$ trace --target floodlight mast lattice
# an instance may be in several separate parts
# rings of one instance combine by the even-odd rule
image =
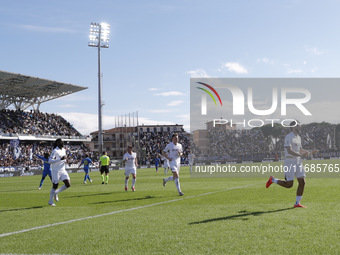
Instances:
[[[109,48],[109,43],[110,25],[105,23],[97,23],[91,22],[91,26],[90,31],[88,46],[93,47],[97,47],[98,49],[98,149],[99,157],[102,155],[103,151],[103,140],[102,119],[102,95],[101,72],[101,67],[100,48]]]

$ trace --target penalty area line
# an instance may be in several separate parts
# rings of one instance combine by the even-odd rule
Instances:
[[[239,189],[255,185],[260,184],[260,183],[254,183],[252,184],[244,185],[242,186],[229,188],[217,191],[210,192],[197,195],[190,196],[161,202],[151,204],[142,206],[135,207],[127,209],[120,210],[107,213],[96,215],[80,218],[66,221],[44,225],[31,228],[12,232],[0,234],[0,237],[3,237],[18,234],[27,232],[40,229],[66,224],[75,222],[80,221],[97,218],[116,214],[120,213],[125,212],[136,210],[150,207],[164,204],[171,203],[187,199],[199,197],[213,194],[227,191],[237,189]],[[261,182],[262,185],[264,183],[262,182]]]

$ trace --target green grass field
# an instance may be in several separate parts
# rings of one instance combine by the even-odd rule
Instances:
[[[122,170],[110,172],[110,185],[101,185],[100,177],[98,172],[91,173],[93,184],[83,184],[83,173],[71,174],[72,188],[60,193],[57,207],[47,206],[51,185],[49,179],[45,180],[42,190],[37,190],[41,176],[35,176],[0,178],[0,234],[11,233],[9,236],[0,236],[0,254],[7,254],[338,254],[340,250],[339,238],[340,228],[340,178],[308,178],[302,203],[309,208],[292,208],[295,201],[296,183],[292,189],[285,189],[274,184],[268,190],[264,186],[270,174],[257,178],[190,178],[188,167],[181,167],[181,186],[185,196],[179,197],[173,182],[169,182],[166,187],[162,186],[163,171],[155,173],[154,169],[139,169],[137,179],[136,192],[124,192],[124,176]],[[14,233],[22,230],[30,230],[22,233]]]

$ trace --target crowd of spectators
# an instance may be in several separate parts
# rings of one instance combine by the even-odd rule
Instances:
[[[61,136],[82,136],[72,125],[59,115],[46,113],[42,113],[38,111],[27,111],[16,110],[2,109],[0,112],[0,135],[6,135],[10,136],[14,134],[31,135],[40,136],[38,135]]]
[[[193,153],[196,157],[205,156],[227,159],[237,158],[244,160],[248,160],[270,158],[277,157],[283,150],[284,139],[291,129],[282,127],[279,131],[275,133],[275,137],[269,134],[265,136],[260,128],[249,130],[212,130],[208,131],[208,151],[207,155],[203,155],[198,147],[194,144],[190,142],[190,135],[183,130],[177,132],[179,136],[179,142],[183,147],[183,155],[181,158],[181,163],[187,163],[189,152]],[[27,112],[16,110],[9,110],[5,109],[0,111],[0,135],[5,136],[19,135],[50,136],[81,136],[81,134],[69,123],[60,116],[53,114],[43,113],[36,111],[31,111]],[[22,141],[19,145],[20,153],[20,158],[14,159],[14,148],[10,145],[10,141],[5,139],[0,141],[0,166],[37,166],[42,165],[41,160],[36,157],[35,154],[43,155],[45,151],[49,153],[52,151],[53,142]],[[302,125],[301,136],[303,147],[308,150],[316,149],[320,150],[320,155],[333,155],[339,151],[336,147],[336,125],[323,122],[324,123],[313,123],[306,125]],[[168,131],[152,132],[143,132],[138,133],[134,133],[133,137],[136,149],[139,153],[139,159],[141,164],[154,164],[155,160],[171,140],[172,132]],[[86,152],[95,158],[96,155],[89,151],[88,147],[80,143],[78,144],[72,143],[67,145],[68,161],[69,165],[78,164]]]
[[[290,132],[290,128],[282,128],[280,133],[276,137],[270,136],[265,137],[260,129],[244,130],[222,130],[215,131],[213,130],[208,132],[209,142],[208,156],[225,156],[244,159],[274,158],[276,153],[277,154],[284,150],[284,137]],[[305,125],[302,125],[301,132],[302,147],[308,150],[316,149],[320,151],[320,154],[325,153],[333,152],[337,150],[336,145],[336,125],[322,122],[324,123],[313,123]]]
[[[157,132],[144,132],[140,131],[139,136],[139,149],[141,152],[140,159],[142,164],[154,164],[155,158],[160,156],[157,154],[162,154],[162,152],[168,143],[172,142],[171,141],[172,132],[167,131]],[[177,132],[179,139],[179,143],[181,143],[183,148],[183,154],[181,158],[181,162],[184,162],[187,158],[189,153],[190,147],[190,140],[187,134],[182,131]],[[135,140],[138,141],[138,134],[135,134]]]
[[[238,158],[247,159],[251,160],[252,158],[263,157],[269,157],[269,153],[268,146],[266,146],[266,141],[261,130],[220,130],[216,131],[209,131],[208,134],[210,147],[209,150],[209,156],[227,156]]]
[[[20,152],[19,156],[16,160],[14,156],[14,149],[9,142],[3,141],[0,145],[0,150],[1,154],[0,161],[0,166],[4,167],[13,166],[23,166],[27,167],[34,166],[42,166],[43,164],[42,160],[37,157],[36,158],[36,154],[44,156],[44,152],[50,154],[53,149],[53,143],[23,143],[18,146]],[[82,159],[86,153],[91,153],[88,147],[82,144],[73,144],[71,145],[66,143],[65,145],[67,153],[68,165],[78,164]]]
[[[41,136],[47,136],[78,137],[82,135],[68,122],[62,117],[56,114],[42,113],[38,111],[27,111],[3,109],[0,112],[0,135],[4,136],[29,135],[38,137]],[[53,146],[53,142],[49,143],[45,142],[32,141],[28,142],[25,141],[20,143],[18,147],[20,152],[18,158],[15,159],[14,154],[14,149],[8,140],[2,140],[0,144],[0,166],[4,167],[11,166],[38,166],[42,165],[41,160],[34,155],[37,154],[43,156],[45,152],[51,153]],[[68,165],[77,164],[88,150],[88,148],[82,144],[74,144],[70,145],[67,145],[68,161]]]

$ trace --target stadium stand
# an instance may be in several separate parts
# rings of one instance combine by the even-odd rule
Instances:
[[[199,156],[214,157],[214,159],[233,160],[250,160],[259,161],[268,158],[274,158],[276,153],[277,154],[282,151],[284,147],[283,145],[285,136],[290,132],[290,129],[281,127],[278,134],[275,137],[271,134],[264,135],[260,127],[250,130],[208,130],[209,146],[208,155],[203,155],[196,152]],[[327,156],[340,156],[338,149],[336,145],[337,138],[336,127],[338,125],[323,122],[321,123],[313,123],[305,125],[302,125],[301,136],[303,149],[311,150],[316,149],[320,151],[319,156],[327,157]]]
[[[59,137],[63,138],[67,145],[69,156],[69,164],[73,164],[77,163],[84,153],[88,151],[87,147],[82,144],[86,140],[73,126],[62,117],[52,113],[43,113],[38,110],[42,103],[86,89],[86,87],[79,86],[18,74],[8,72],[0,71],[0,167],[14,167],[19,166],[24,167],[41,165],[41,160],[33,155],[38,154],[42,155],[45,151],[50,152],[54,141]],[[13,155],[14,147],[18,148],[18,158],[14,159]],[[14,141],[19,144],[17,146],[10,145]],[[32,110],[24,111],[31,106]]]
[[[11,135],[15,134],[39,136],[43,135],[54,136],[81,136],[81,134],[68,122],[63,118],[55,114],[42,113],[38,111],[32,111],[27,112],[19,110],[10,110],[4,109],[0,111],[0,135]]]
[[[53,142],[45,143],[47,142],[41,142],[38,144],[30,142],[26,142],[18,146],[21,152],[20,158],[16,159],[13,158],[12,148],[9,142],[1,141],[0,146],[0,151],[1,155],[0,160],[0,166],[4,167],[8,167],[10,166],[14,167],[19,166],[29,167],[34,166],[41,166],[42,164],[40,159],[35,156],[35,154],[44,155],[44,151],[50,153],[52,150]],[[80,160],[81,160],[85,153],[90,153],[89,149],[82,144],[78,145],[67,145],[68,161],[68,165],[70,166],[78,164]],[[33,153],[33,147],[35,148]]]

